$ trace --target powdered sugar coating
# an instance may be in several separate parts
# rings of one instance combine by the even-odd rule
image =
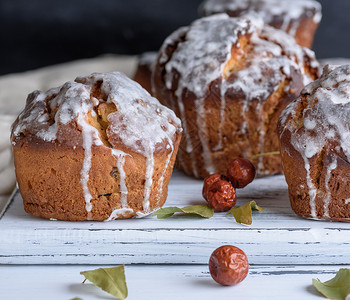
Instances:
[[[242,132],[245,133],[246,125],[244,120],[248,104],[251,100],[265,101],[293,71],[299,73],[305,85],[311,81],[310,75],[305,73],[305,60],[317,69],[318,64],[312,51],[296,45],[294,39],[286,33],[264,25],[260,18],[248,16],[239,18],[232,18],[225,14],[219,14],[194,21],[189,27],[180,29],[167,38],[160,51],[159,63],[164,65],[165,74],[164,76],[166,89],[172,90],[175,81],[175,95],[183,125],[186,142],[186,153],[193,153],[193,145],[187,123],[194,120],[186,120],[184,105],[182,97],[188,91],[196,95],[195,103],[197,114],[196,124],[198,128],[206,128],[206,121],[208,112],[204,109],[204,101],[210,85],[214,80],[221,79],[220,92],[221,101],[220,106],[221,111],[220,115],[221,123],[218,129],[219,143],[210,150],[208,143],[205,130],[199,130],[199,137],[203,151],[202,156],[208,174],[215,172],[215,167],[211,159],[211,152],[222,150],[222,142],[221,125],[225,117],[225,96],[228,90],[237,94],[243,94],[246,101],[242,108]],[[245,67],[234,72],[234,79],[224,77],[224,69],[231,58],[231,48],[240,48],[238,41],[241,36],[247,36],[252,47],[251,53],[246,58]],[[166,50],[168,46],[176,43],[176,48],[169,58]],[[259,128],[261,150],[264,143],[264,128]],[[258,105],[256,110],[263,109],[262,105]],[[193,165],[193,173],[197,171]],[[256,115],[261,115],[258,110]],[[193,156],[192,162],[196,161]]]
[[[96,116],[95,108],[102,102],[113,103],[116,108],[116,112],[112,112],[108,116],[109,125],[106,131],[111,152],[117,159],[117,166],[121,175],[120,184],[122,210],[115,211],[109,219],[119,217],[121,212],[128,212],[127,199],[127,192],[125,184],[125,172],[123,168],[126,154],[119,150],[120,146],[125,147],[146,157],[145,192],[143,203],[144,214],[149,214],[149,198],[154,168],[154,152],[165,144],[166,148],[171,149],[171,156],[174,149],[173,138],[176,133],[181,131],[181,122],[170,109],[163,106],[138,84],[119,72],[110,73],[96,73],[86,77],[79,77],[73,82],[68,82],[60,87],[44,92],[35,91],[28,98],[26,107],[14,123],[12,131],[12,143],[16,145],[16,140],[22,135],[30,135],[47,142],[62,142],[74,148],[80,144],[84,149],[84,158],[81,173],[81,182],[85,200],[87,213],[91,211],[92,207],[90,202],[92,198],[88,187],[89,175],[91,165],[92,145],[106,147],[97,129],[89,123],[89,115]],[[97,99],[92,95],[94,88],[99,84],[102,94],[106,95],[106,99]],[[71,131],[79,134],[72,141],[71,136],[65,135]],[[81,134],[77,131],[75,127],[81,129]],[[72,127],[68,124],[77,124]]]
[[[310,199],[311,217],[317,218],[315,207],[315,201],[317,194],[317,189],[311,176],[310,171],[311,159],[320,153],[326,147],[333,143],[337,145],[331,152],[327,152],[330,157],[325,164],[326,171],[325,180],[325,195],[323,195],[324,206],[323,213],[323,218],[329,218],[328,206],[331,200],[331,192],[329,187],[329,183],[331,178],[331,172],[337,168],[337,156],[342,153],[346,155],[346,160],[350,163],[350,65],[336,66],[330,66],[328,65],[324,67],[322,77],[306,86],[301,93],[301,97],[290,103],[282,113],[280,119],[280,126],[282,129],[280,132],[281,139],[288,131],[291,134],[290,143],[303,159],[305,166],[308,192]],[[301,101],[305,101],[301,113],[297,109]],[[281,150],[285,151],[283,145]]]
[[[239,0],[206,0],[201,5],[200,10],[202,15],[207,16],[217,13],[228,12],[232,12],[236,17],[248,13],[253,12],[257,14],[268,24],[272,24],[280,19],[282,21],[280,29],[294,36],[299,24],[299,19],[304,15],[308,17],[313,17],[314,23],[318,24],[320,21],[322,16],[320,3],[314,0],[295,0],[291,1],[285,0],[249,0],[245,1]]]

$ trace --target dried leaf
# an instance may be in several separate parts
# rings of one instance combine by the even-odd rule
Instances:
[[[228,214],[232,214],[237,222],[242,224],[251,225],[252,223],[252,211],[261,211],[265,208],[263,208],[257,205],[255,201],[251,201],[242,206],[235,206],[226,213]]]
[[[128,293],[125,276],[124,265],[110,268],[101,268],[93,270],[80,272],[80,274],[84,275],[86,279],[87,279],[94,284],[115,297],[120,299],[124,299],[127,297]]]
[[[192,214],[200,216],[204,218],[209,218],[213,216],[214,212],[213,208],[212,208],[207,205],[195,205],[193,206],[189,206],[181,208],[177,207],[169,207],[161,208],[154,213],[153,216],[157,216],[158,219],[164,219],[172,216],[177,212],[185,214]]]
[[[346,269],[344,268],[339,270],[335,277],[323,283],[318,279],[313,279],[312,282],[316,289],[327,298],[332,299],[346,299],[346,298],[350,293],[350,269]]]

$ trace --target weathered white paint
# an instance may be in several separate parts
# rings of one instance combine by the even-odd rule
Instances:
[[[219,299],[276,300],[293,300],[297,299],[308,300],[319,300],[323,298],[311,284],[313,278],[319,278],[322,282],[331,279],[341,266],[298,266],[294,267],[284,266],[251,266],[250,271],[245,280],[236,286],[228,287],[220,286],[212,280],[209,274],[207,265],[197,265],[149,266],[145,265],[137,266],[125,266],[125,271],[129,294],[128,299],[140,299],[144,300],[165,299],[169,300],[186,299],[197,299],[206,300]],[[23,299],[29,300],[46,299],[54,300],[71,299],[75,297],[79,297],[85,300],[112,299],[112,297],[88,282],[82,284],[84,277],[80,275],[80,271],[95,269],[103,266],[89,266],[85,265],[75,266],[15,266],[1,266],[0,279],[1,299],[12,299],[16,300]]]
[[[228,216],[224,213],[217,213],[211,220],[187,216],[182,216],[161,220],[151,217],[140,219],[120,220],[109,222],[74,222],[52,221],[32,217],[24,212],[21,199],[18,193],[0,223],[0,264],[134,264],[138,263],[155,264],[205,264],[213,250],[222,244],[233,244],[245,251],[251,264],[350,264],[350,223],[345,223],[308,220],[296,216],[291,210],[287,193],[287,186],[282,175],[258,179],[246,188],[238,191],[238,206],[252,200],[266,209],[260,213],[254,213],[252,226],[244,226],[236,223],[232,216]],[[175,171],[169,187],[169,196],[165,206],[183,206],[204,203],[201,196],[202,182]]]

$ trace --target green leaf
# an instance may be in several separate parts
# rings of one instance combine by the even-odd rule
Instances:
[[[74,298],[70,299],[72,300],[82,300],[82,298],[76,297]]]
[[[316,289],[327,298],[332,299],[345,299],[350,293],[350,269],[346,269],[344,268],[339,270],[335,277],[323,283],[318,279],[313,279],[312,282]]]
[[[181,208],[177,207],[169,207],[161,208],[154,213],[153,216],[157,216],[158,219],[164,219],[173,216],[174,214],[175,213],[192,214],[200,216],[204,218],[209,218],[213,216],[214,212],[213,208],[212,208],[207,205],[192,205],[194,206],[189,206]]]
[[[207,205],[195,205],[193,206],[182,207],[182,211],[187,214],[195,214],[200,216],[204,218],[210,218],[213,216],[214,212],[213,208]]]
[[[257,205],[255,201],[251,201],[242,206],[235,206],[226,213],[228,214],[232,214],[237,222],[242,224],[251,225],[252,223],[252,211],[261,211],[265,208],[263,208]]]
[[[120,299],[124,299],[127,297],[128,293],[125,276],[124,265],[110,268],[101,268],[93,270],[80,272],[80,274],[84,275],[86,279],[110,294]]]
[[[153,216],[157,216],[158,219],[164,219],[172,216],[174,213],[179,212],[183,212],[182,209],[181,209],[177,207],[164,207],[166,208],[161,208],[154,213],[153,212]]]

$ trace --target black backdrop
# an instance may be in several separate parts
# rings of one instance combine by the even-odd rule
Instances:
[[[0,74],[23,71],[43,66],[81,58],[93,57],[105,53],[136,54],[151,50],[157,50],[166,36],[181,25],[186,25],[199,16],[196,11],[201,0],[179,0],[175,1],[165,0],[22,0],[0,0]],[[332,57],[350,57],[350,0],[319,0],[323,7],[323,19],[315,38],[314,49],[319,58]]]

